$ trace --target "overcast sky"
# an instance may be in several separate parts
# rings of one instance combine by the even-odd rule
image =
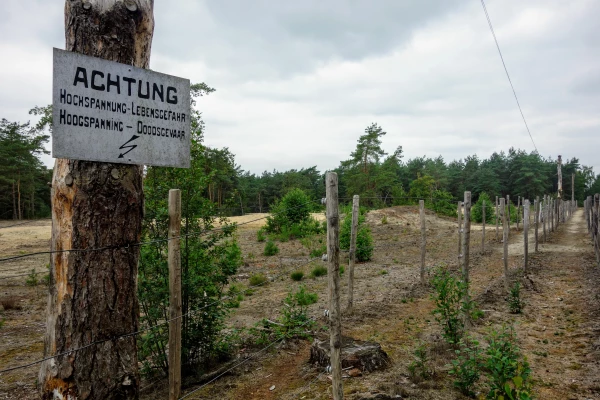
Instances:
[[[255,172],[317,166],[321,171],[337,167],[355,147],[358,138],[369,124],[376,121],[387,132],[382,147],[391,154],[397,146],[403,146],[405,158],[442,155],[447,162],[477,153],[482,158],[512,146],[529,152],[534,149],[518,110],[479,0],[277,0],[155,0],[155,27],[150,66],[154,70],[206,83],[218,91],[197,101],[206,123],[205,144],[216,147],[229,147],[243,169]],[[486,4],[505,60],[537,148],[542,156],[576,157],[600,174],[600,24],[600,0],[488,0]],[[52,69],[52,47],[64,48],[64,0],[2,0],[0,7],[0,118],[25,122],[30,108],[51,103]],[[44,162],[53,165],[50,156]]]

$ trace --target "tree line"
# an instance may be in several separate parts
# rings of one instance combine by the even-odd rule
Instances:
[[[509,194],[513,199],[519,196],[531,199],[545,194],[557,192],[557,169],[555,157],[543,157],[537,153],[513,148],[494,153],[487,158],[480,158],[477,154],[469,155],[462,159],[446,162],[441,155],[434,158],[423,156],[405,160],[402,145],[389,154],[384,151],[382,144],[386,132],[375,122],[366,127],[363,134],[358,137],[355,150],[333,170],[339,174],[339,196],[344,203],[356,194],[361,196],[361,204],[371,207],[381,207],[414,203],[419,197],[428,200],[430,204],[440,201],[451,202],[461,199],[464,191],[470,190],[475,202],[481,193],[487,193],[492,198]],[[196,110],[191,127],[199,134],[194,135],[194,174],[201,174],[203,178],[194,187],[194,192],[214,204],[215,212],[227,216],[269,211],[270,207],[292,189],[301,188],[317,204],[325,195],[324,176],[326,171],[319,171],[315,165],[285,171],[265,170],[261,175],[245,171],[235,161],[235,155],[227,148],[212,148],[203,144],[204,121]],[[47,129],[51,127],[51,106],[34,108],[29,112],[42,118],[36,125],[21,124],[3,119],[0,124],[0,218],[18,219],[49,216],[50,211],[49,186],[51,171],[41,163],[39,156],[48,153],[44,146],[48,141]],[[564,161],[562,167],[564,196],[570,199],[571,189],[571,174],[575,174],[575,197],[581,204],[587,195],[600,191],[600,175],[595,175],[592,167],[581,165],[575,156]],[[210,94],[215,90],[202,83],[191,86],[192,98]],[[146,177],[153,168],[146,168]]]

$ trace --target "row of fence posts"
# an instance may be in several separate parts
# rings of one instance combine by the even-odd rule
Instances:
[[[338,179],[336,173],[328,172],[326,176],[327,257],[328,263],[328,315],[330,330],[330,360],[333,395],[334,400],[343,400],[341,353],[342,341],[341,329],[339,220]],[[181,219],[181,193],[179,189],[171,189],[169,193],[169,230],[168,253],[170,298],[169,305],[169,400],[179,399],[181,392],[181,320],[182,314],[180,237]],[[560,223],[564,223],[575,211],[577,207],[576,202],[554,199],[549,196],[544,196],[541,202],[536,197],[534,205],[535,251],[538,252],[538,225],[542,222],[543,241],[547,241],[547,231],[554,232]],[[465,191],[464,200],[457,205],[458,239],[458,261],[465,283],[469,283],[469,267],[471,224],[471,192]],[[510,198],[507,194],[506,199],[496,197],[496,240],[499,233],[499,221],[502,220],[503,232],[503,256],[505,289],[509,291],[508,268],[508,248],[510,225]],[[351,313],[353,309],[354,270],[356,258],[356,240],[358,228],[359,196],[355,195],[353,199],[351,233],[349,253],[347,313]],[[593,239],[597,259],[600,265],[600,248],[598,235],[599,217],[599,194],[586,200],[585,207],[588,229]],[[519,227],[521,204],[523,208],[524,271],[527,271],[529,246],[530,201],[519,197],[517,203],[518,210],[517,223],[517,231]],[[426,261],[426,225],[424,200],[419,200],[419,211],[421,238],[420,283],[425,284]],[[481,252],[485,253],[485,220],[486,204],[482,201],[482,231]]]
[[[339,222],[337,177],[335,173],[329,172],[326,177],[327,189],[327,205],[328,251],[329,303],[330,345],[331,350],[330,361],[332,378],[333,400],[343,400],[341,353],[341,326],[339,270]],[[573,201],[565,201],[547,196],[543,196],[542,201],[537,196],[533,204],[533,217],[535,246],[533,251],[538,252],[540,239],[539,230],[541,225],[543,242],[547,242],[548,232],[554,232],[561,223],[565,223],[577,209],[577,203]],[[465,283],[469,284],[469,268],[471,225],[471,192],[465,191],[464,200],[457,203],[458,241],[458,261]],[[496,197],[496,237],[498,241],[499,221],[502,220],[504,281],[506,291],[510,291],[508,256],[508,250],[510,226],[510,196],[500,198]],[[346,311],[351,313],[353,305],[354,270],[356,253],[356,242],[359,208],[359,196],[355,195],[353,199],[348,281],[348,303]],[[522,222],[524,250],[523,269],[527,272],[529,259],[529,237],[531,213],[531,202],[519,196],[517,202],[517,232]],[[426,233],[425,206],[424,200],[419,200],[419,213],[421,237],[420,282],[425,284],[427,238]],[[597,258],[600,264],[600,247],[598,239],[598,196],[596,194],[595,213],[588,218],[588,224],[594,219],[595,225],[589,229],[596,234],[594,238]],[[482,201],[482,229],[481,252],[485,254],[486,214],[486,202]]]
[[[587,197],[584,203],[584,210],[588,231],[591,237],[592,242],[596,258],[597,265],[600,267],[600,240],[599,236],[600,222],[600,194],[596,193],[595,195]]]

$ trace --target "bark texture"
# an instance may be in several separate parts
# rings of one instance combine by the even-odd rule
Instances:
[[[126,246],[140,241],[143,210],[142,166],[57,159],[54,168],[52,198],[52,250],[111,248],[105,250],[56,253],[52,255],[45,346],[46,357],[86,346],[83,350],[56,357],[43,363],[38,374],[42,399],[138,399],[139,379],[135,336],[115,338],[138,330],[139,312],[137,297],[137,267],[140,248]],[[153,2],[148,0],[67,0],[65,4],[65,24],[66,50],[140,67],[148,68],[154,23],[153,18]]]

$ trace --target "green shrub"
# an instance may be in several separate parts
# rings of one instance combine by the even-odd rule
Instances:
[[[316,266],[312,269],[311,274],[311,276],[314,278],[327,275],[328,271],[326,267],[320,266]]]
[[[425,207],[432,210],[438,214],[452,217],[456,217],[457,213],[457,202],[453,198],[451,193],[441,190],[435,190],[433,193],[433,199],[431,202],[426,199],[425,203]]]
[[[264,284],[268,281],[266,276],[264,274],[256,273],[258,274],[253,274],[249,279],[250,286],[259,286]]]
[[[257,232],[257,241],[260,242],[264,242],[266,239],[266,235],[265,230],[264,228],[260,228]]]
[[[266,244],[263,253],[266,256],[271,256],[275,255],[279,253],[279,249],[278,246],[272,241],[270,240],[266,242]]]
[[[488,384],[489,390],[487,395],[487,399],[511,399],[526,400],[531,399],[530,367],[525,357],[521,357],[520,350],[516,343],[516,338],[514,330],[512,326],[507,328],[504,324],[499,332],[493,330],[486,338],[489,345],[486,351],[487,358],[485,364],[485,366],[489,374]]]
[[[436,320],[441,326],[443,331],[442,335],[450,344],[457,344],[462,337],[464,328],[464,320],[463,299],[467,291],[467,285],[462,281],[452,276],[446,268],[441,267],[436,270],[432,279],[432,285],[435,292],[431,297],[435,304],[435,308],[432,312]]]
[[[227,292],[227,297],[229,298],[228,302],[228,306],[232,308],[238,308],[243,300],[244,298],[244,294],[245,290],[243,285],[237,283],[233,283],[229,288]]]
[[[370,229],[364,224],[365,220],[364,214],[359,214],[358,221],[358,228],[356,242],[356,259],[360,262],[369,261],[372,257],[374,248],[372,235]],[[342,223],[339,236],[340,244],[340,248],[344,250],[349,250],[350,244],[351,230],[352,218],[351,214],[347,214]]]
[[[281,200],[274,203],[271,209],[271,214],[267,219],[267,223],[263,228],[265,232],[274,235],[281,241],[296,239],[324,232],[323,225],[310,216],[310,212],[314,206],[310,198],[303,190],[295,188],[288,192]]]
[[[426,379],[430,378],[433,374],[432,368],[428,365],[429,361],[428,352],[425,344],[421,343],[414,351],[413,360],[408,366],[408,370],[411,377],[414,381],[418,378],[422,379]]]
[[[494,205],[488,195],[483,191],[479,196],[479,197],[476,203],[472,205],[471,212],[471,219],[473,222],[482,223],[483,217],[483,203],[485,200],[486,223],[491,223],[494,221],[495,203]]]
[[[515,282],[511,288],[508,299],[509,308],[511,313],[516,314],[520,314],[524,306],[523,302],[520,295],[520,282]]]
[[[291,273],[291,279],[295,281],[300,281],[303,279],[304,275],[305,274],[301,271],[296,271]]]
[[[459,349],[455,350],[456,355],[456,359],[451,361],[450,375],[454,375],[455,379],[453,383],[455,387],[459,389],[463,394],[470,397],[474,396],[474,385],[479,381],[484,361],[481,350],[477,341],[469,338],[459,340]]]
[[[28,275],[25,284],[26,282],[26,285],[31,287],[36,286],[38,285],[39,281],[36,274],[35,269],[32,269],[30,274]]]
[[[327,247],[325,239],[322,235],[318,235],[312,234],[314,235],[309,235],[300,239],[301,244],[309,250],[310,257],[319,257],[323,254],[327,253]]]
[[[381,224],[383,225],[387,225],[388,223],[387,216],[384,215],[381,220]]]
[[[340,264],[339,271],[340,276],[343,275],[344,271],[345,273],[345,268],[342,264],[341,266]]]
[[[290,291],[284,301],[284,305],[281,309],[281,314],[277,321],[276,325],[265,319],[260,322],[262,329],[254,329],[253,333],[258,336],[258,344],[262,344],[287,338],[295,338],[293,337],[306,338],[309,336],[309,330],[315,325],[315,321],[309,318],[307,312],[309,306],[317,302],[318,298],[316,293],[307,292],[304,285],[300,285],[297,291]]]

